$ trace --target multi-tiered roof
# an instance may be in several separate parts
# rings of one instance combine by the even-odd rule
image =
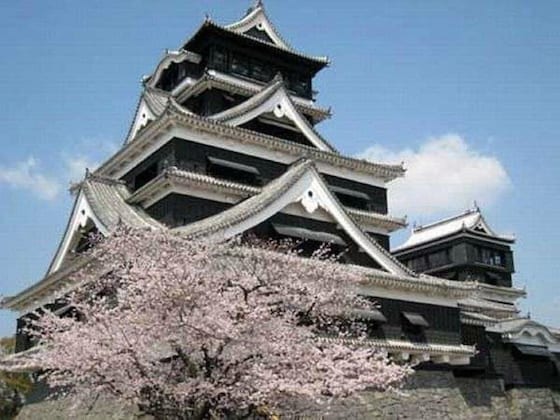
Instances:
[[[3,303],[5,307],[26,313],[53,300],[54,296],[72,288],[68,275],[85,263],[80,253],[87,233],[93,231],[108,235],[119,223],[151,229],[167,229],[191,237],[209,236],[227,238],[248,232],[267,237],[300,239],[305,247],[327,242],[336,249],[345,251],[346,263],[362,266],[366,277],[362,293],[375,297],[388,312],[376,321],[384,319],[388,326],[379,336],[373,336],[368,344],[384,348],[404,360],[465,364],[474,353],[474,347],[462,345],[459,330],[459,314],[464,311],[474,318],[497,320],[512,317],[518,312],[514,302],[525,293],[519,289],[497,287],[468,281],[460,283],[417,273],[402,264],[389,253],[389,233],[406,225],[404,219],[388,215],[386,192],[388,182],[404,175],[403,166],[369,162],[342,155],[319,132],[316,125],[330,116],[329,110],[316,104],[312,78],[329,63],[326,58],[308,56],[293,49],[275,29],[259,0],[239,22],[222,27],[208,19],[178,51],[168,51],[150,76],[144,78],[142,94],[122,148],[82,181],[75,189],[76,199],[66,230],[46,275],[42,280]],[[431,325],[433,332],[423,330]]]

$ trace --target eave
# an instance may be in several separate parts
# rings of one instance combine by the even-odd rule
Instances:
[[[432,343],[418,343],[404,340],[384,339],[360,339],[327,337],[323,337],[318,340],[328,343],[341,343],[374,348],[387,353],[395,360],[409,362],[415,364],[432,361],[437,364],[466,365],[470,363],[470,358],[476,354],[475,346],[459,345],[451,345]]]
[[[181,50],[177,51],[166,50],[164,56],[157,66],[152,75],[148,76],[143,79],[143,85],[150,87],[155,88],[159,79],[164,71],[172,64],[176,64],[180,63],[184,61],[189,61],[193,63],[198,64],[201,62],[202,58],[200,55],[190,51],[185,50]]]
[[[468,229],[462,229],[443,236],[435,238],[429,241],[423,242],[408,246],[401,246],[394,248],[391,252],[396,256],[400,257],[428,248],[446,243],[458,238],[467,237],[469,238],[482,240],[488,242],[496,243],[498,245],[507,246],[515,243],[515,240],[510,238],[488,235]]]
[[[83,258],[77,258],[53,273],[46,275],[43,279],[20,292],[16,295],[4,298],[0,304],[1,308],[16,311],[23,311],[29,308],[36,308],[41,306],[51,300],[56,291],[63,291],[68,284],[72,281],[71,275],[86,266],[92,260]]]
[[[458,304],[461,309],[467,311],[488,314],[491,316],[502,319],[505,318],[510,318],[520,312],[516,306],[512,304],[504,304],[487,300],[474,296],[459,301]]]
[[[302,114],[298,110],[290,96],[282,77],[279,73],[269,84],[264,87],[257,93],[243,102],[237,105],[216,114],[207,117],[210,119],[234,126],[239,126],[265,114],[269,114],[281,120],[285,118],[291,121],[312,145],[321,150],[334,153],[338,153],[334,147],[325,139],[321,136]]]
[[[177,192],[177,186],[190,186],[219,193],[230,195],[237,201],[241,199],[256,195],[262,192],[262,188],[245,184],[230,181],[216,178],[208,175],[178,169],[172,167],[167,169],[155,179],[133,193],[127,201],[132,204],[140,204],[144,207],[148,207],[155,198],[170,193]],[[389,233],[402,228],[406,226],[406,220],[378,213],[346,207],[346,211],[361,225],[373,226],[385,230]]]
[[[363,283],[364,286],[368,286],[377,287],[390,290],[399,290],[407,292],[426,294],[450,298],[466,298],[472,296],[476,289],[476,284],[471,282],[455,282],[430,276],[420,275],[416,277],[410,276],[395,275],[378,270],[372,269],[363,269],[365,276]]]
[[[178,103],[184,103],[188,98],[198,95],[204,91],[210,89],[221,89],[233,93],[249,97],[261,91],[266,85],[265,83],[259,83],[255,81],[244,80],[213,70],[207,70],[201,78],[190,84],[180,91],[172,91]],[[314,120],[316,124],[332,116],[330,109],[323,108],[315,105],[314,101],[295,95],[290,92],[290,96],[298,110],[305,115],[310,115]]]
[[[261,48],[265,50],[269,49],[275,52],[275,55],[284,55],[285,59],[302,64],[313,70],[314,74],[330,64],[328,57],[320,57],[312,56],[290,49],[285,48],[245,34],[236,32],[218,24],[207,18],[199,28],[188,40],[183,43],[182,49],[187,50],[196,50],[195,45],[213,33],[220,36],[243,43],[249,48]]]
[[[242,144],[248,144],[274,151],[289,154],[296,160],[302,156],[308,156],[320,163],[335,167],[346,169],[373,176],[387,182],[403,176],[405,171],[402,165],[395,165],[374,163],[361,159],[350,158],[339,154],[321,150],[308,146],[238,127],[231,126],[202,117],[193,114],[179,105],[171,98],[165,112],[157,119],[140,130],[136,137],[122,148],[99,168],[96,170],[96,174],[113,177],[124,175],[119,173],[151,146],[159,140],[159,136],[178,126],[219,137],[233,140]]]
[[[393,257],[380,245],[363,231],[348,214],[340,202],[330,190],[311,159],[303,158],[296,162],[282,175],[267,184],[258,195],[249,198],[218,214],[184,226],[173,229],[190,238],[209,237],[221,240],[233,237],[242,233],[267,220],[292,203],[299,203],[307,213],[312,214],[319,209],[324,210],[330,214],[331,219],[341,227],[356,245],[381,267],[391,273],[415,276],[416,274],[403,265]]]

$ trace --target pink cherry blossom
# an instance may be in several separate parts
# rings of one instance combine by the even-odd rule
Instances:
[[[41,350],[29,356],[28,365],[39,367],[51,388],[64,390],[80,401],[90,402],[97,395],[135,404],[157,418],[207,418],[256,413],[267,415],[293,409],[296,404],[328,405],[333,399],[358,398],[359,392],[367,388],[382,390],[399,385],[410,374],[410,368],[392,363],[385,355],[366,345],[345,344],[342,340],[321,340],[323,336],[365,338],[364,328],[357,322],[339,320],[348,318],[354,308],[364,309],[373,304],[356,295],[361,272],[351,266],[340,264],[323,249],[310,258],[301,257],[286,244],[258,241],[228,241],[190,240],[172,233],[121,227],[113,234],[97,243],[87,256],[89,263],[72,277],[78,287],[64,297],[72,309],[63,318],[51,312],[42,313],[30,330],[36,334]]]

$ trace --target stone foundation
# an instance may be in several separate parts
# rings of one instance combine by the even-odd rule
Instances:
[[[362,404],[336,404],[327,411],[310,413],[305,416],[298,416],[298,420],[309,419],[327,419],[331,420],[362,419],[508,419],[525,419],[529,420],[560,419],[560,392],[544,388],[533,388],[505,390],[500,379],[491,379],[455,378],[451,372],[439,371],[417,371],[403,389],[398,392],[366,392]],[[40,419],[49,420],[70,418],[130,420],[140,418],[131,412],[109,404],[98,404],[89,412],[80,412],[78,416],[68,413],[67,408],[70,404],[60,401],[31,404],[24,407],[17,420]]]

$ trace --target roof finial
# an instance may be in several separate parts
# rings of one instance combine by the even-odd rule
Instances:
[[[473,200],[473,208],[476,212],[480,212],[480,209],[476,200]]]
[[[246,16],[250,14],[254,11],[260,8],[264,8],[264,5],[262,0],[255,0],[253,3],[253,5],[249,7],[246,13]]]

